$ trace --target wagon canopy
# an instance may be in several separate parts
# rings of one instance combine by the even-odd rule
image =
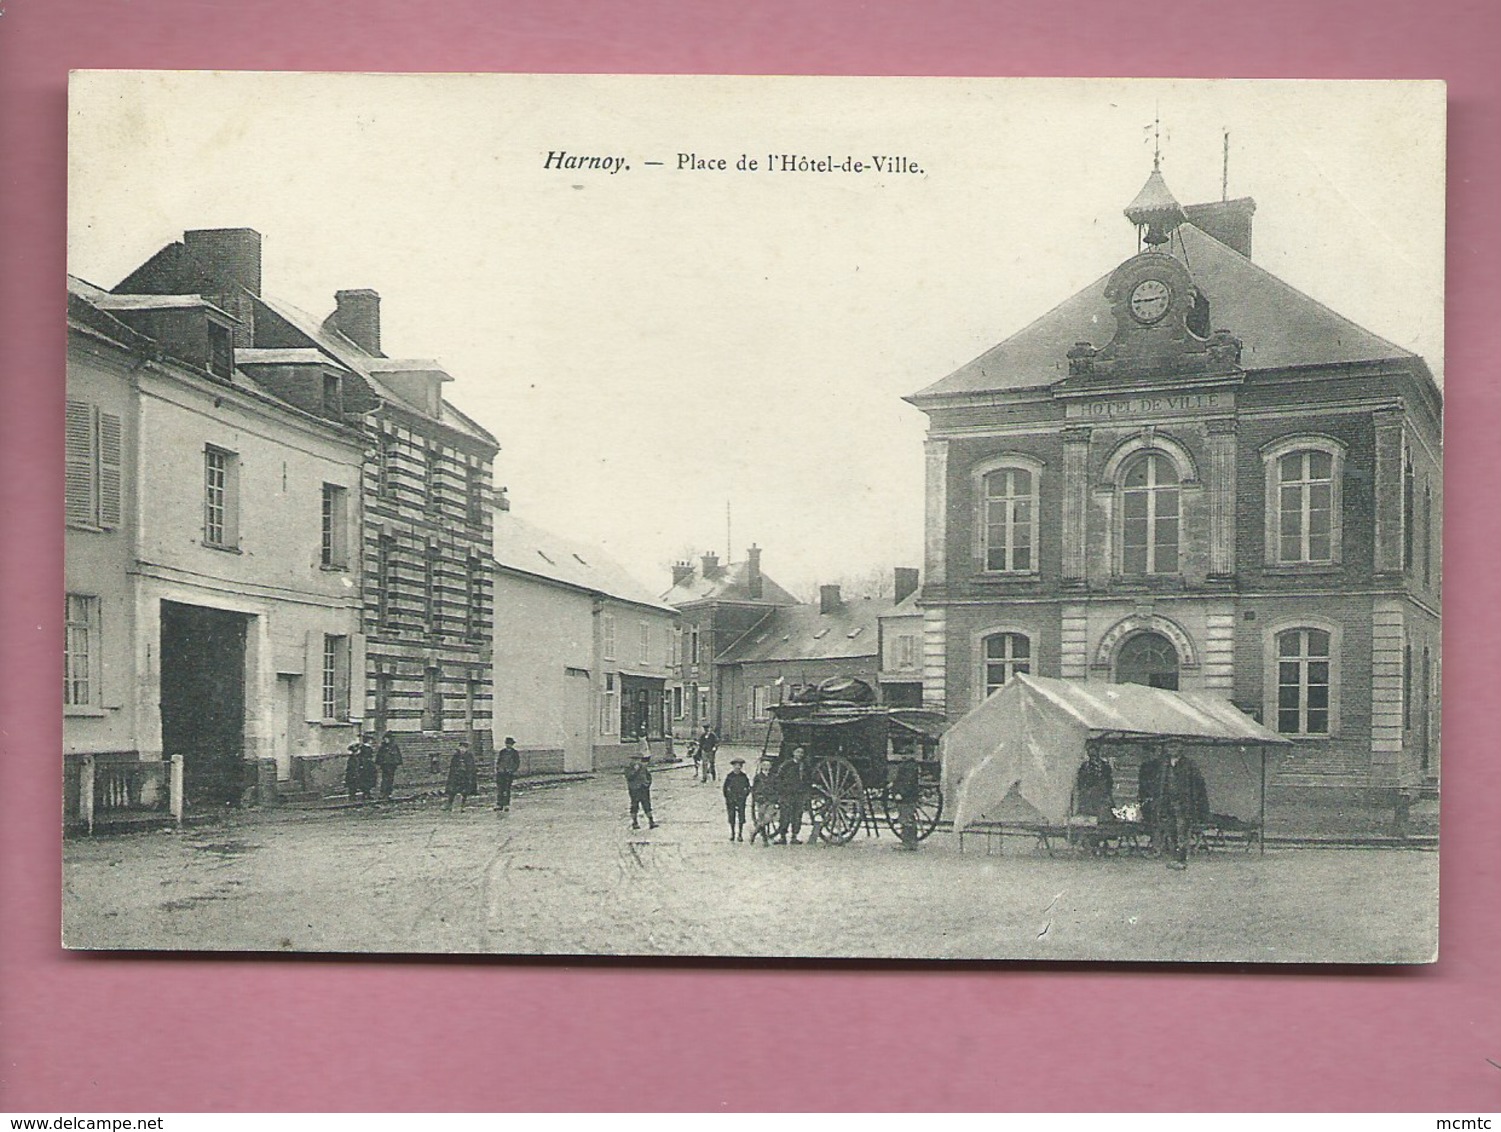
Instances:
[[[1245,748],[1288,745],[1288,740],[1261,725],[1227,701],[1211,694],[1175,692],[1131,684],[1087,683],[1019,674],[948,730],[942,745],[944,809],[953,813],[956,831],[982,819],[1002,820],[1019,810],[1056,825],[1067,819],[1074,778],[1090,740],[1147,743],[1179,738],[1191,747],[1207,783],[1214,810],[1251,820],[1262,805],[1262,765]]]

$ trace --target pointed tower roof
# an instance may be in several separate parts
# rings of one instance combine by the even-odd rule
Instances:
[[[1169,189],[1155,163],[1154,168],[1140,191],[1125,211],[1126,218],[1139,227],[1146,226],[1145,243],[1154,246],[1165,243],[1173,231],[1187,220],[1186,213]]]

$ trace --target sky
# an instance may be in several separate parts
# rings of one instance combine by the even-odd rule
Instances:
[[[337,289],[371,287],[382,294],[382,347],[389,356],[439,359],[452,376],[448,398],[499,438],[495,475],[517,514],[562,536],[599,546],[655,591],[665,591],[672,559],[710,551],[739,560],[754,542],[769,576],[806,597],[821,583],[922,563],[924,414],[903,401],[1046,312],[1136,252],[1136,232],[1121,214],[1151,171],[1155,143],[1167,184],[1183,204],[1221,198],[1225,130],[1229,133],[1228,195],[1255,198],[1255,262],[1356,323],[1425,358],[1442,385],[1445,107],[1442,83],[1337,82],[75,72],[70,88],[68,271],[107,288],[188,228],[253,227],[263,235],[263,292],[323,318]],[[921,172],[768,172],[767,154],[863,161],[888,155]],[[548,154],[621,159],[623,168],[549,168]]]

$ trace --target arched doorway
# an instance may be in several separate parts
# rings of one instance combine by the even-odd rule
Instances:
[[[1116,659],[1115,683],[1133,683],[1161,689],[1178,690],[1180,658],[1174,645],[1164,636],[1156,632],[1146,631],[1131,635],[1121,645]]]

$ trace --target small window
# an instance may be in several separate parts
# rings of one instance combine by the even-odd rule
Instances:
[[[348,492],[344,487],[325,483],[322,489],[321,538],[321,565],[326,568],[345,569],[348,565]]]
[[[651,649],[650,645],[651,635],[650,623],[644,621],[639,623],[638,629],[639,637],[639,645],[638,660],[644,665],[651,663]]]
[[[602,734],[615,734],[617,692],[616,687],[615,673],[605,673],[603,691],[601,697],[601,708],[600,729]]]
[[[216,376],[227,379],[231,376],[233,365],[233,356],[232,335],[229,328],[212,321],[208,325],[208,362],[207,367],[210,373]]]
[[[436,635],[440,627],[440,604],[439,581],[441,551],[437,546],[429,545],[424,556],[424,624],[428,635]]]
[[[1030,639],[1023,634],[1007,632],[992,635],[984,639],[984,668],[985,696],[989,696],[1001,688],[1010,678],[1019,673],[1031,674]]]
[[[465,601],[465,637],[473,641],[483,637],[484,622],[483,591],[484,573],[482,560],[477,557],[470,557],[467,563]]]
[[[341,380],[337,374],[325,373],[323,377],[323,410],[326,415],[336,418],[341,417],[343,412]]]
[[[396,539],[392,536],[383,534],[378,537],[376,568],[376,619],[378,627],[389,627],[395,624],[395,606],[393,595],[396,573]]]
[[[395,470],[397,441],[393,435],[383,432],[376,437],[376,473],[377,479],[376,490],[377,496],[383,499],[390,499],[395,497]]]

